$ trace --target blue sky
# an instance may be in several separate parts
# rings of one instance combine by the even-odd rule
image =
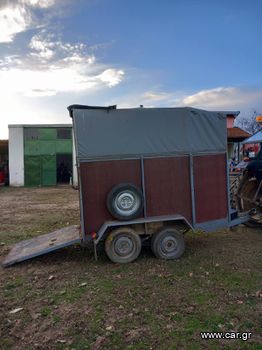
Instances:
[[[66,108],[69,104],[78,103],[93,105],[116,104],[120,107],[153,106],[190,106],[214,110],[240,110],[242,116],[250,115],[253,108],[262,113],[262,28],[261,24],[262,2],[258,0],[245,1],[241,0],[216,1],[200,0],[139,0],[11,0],[0,0],[0,91],[2,116],[0,120],[0,138],[7,138],[7,124],[70,122]]]

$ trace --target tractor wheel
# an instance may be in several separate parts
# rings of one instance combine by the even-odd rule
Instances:
[[[259,188],[260,184],[256,178],[249,175],[247,171],[243,175],[242,179],[239,184],[237,192],[237,207],[240,212],[246,212],[255,209],[256,213],[245,225],[249,227],[260,227],[262,218],[262,206],[261,195],[262,187],[259,194],[257,192]],[[254,199],[256,195],[256,199]]]

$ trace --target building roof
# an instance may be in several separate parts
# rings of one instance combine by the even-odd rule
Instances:
[[[39,128],[44,127],[42,128],[49,127],[56,127],[56,128],[60,127],[64,128],[65,127],[72,127],[72,124],[10,124],[9,123],[8,128],[17,128],[26,127],[35,128],[33,127]]]
[[[249,133],[237,127],[232,127],[234,128],[228,128],[227,131],[227,137],[229,140],[237,142],[242,141],[251,136]]]
[[[258,131],[257,133],[253,135],[243,142],[245,144],[249,144],[258,143],[262,142],[262,131]]]
[[[240,111],[216,111],[222,113],[228,116],[233,116],[235,119],[240,113]]]

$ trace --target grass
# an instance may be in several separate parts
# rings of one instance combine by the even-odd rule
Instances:
[[[109,262],[104,253],[100,253],[98,262],[94,261],[92,249],[84,249],[77,247],[71,247],[17,265],[7,269],[0,268],[0,301],[2,317],[0,323],[1,344],[0,349],[127,349],[227,349],[238,348],[257,350],[261,348],[261,287],[262,273],[261,250],[262,236],[259,230],[242,227],[238,232],[219,231],[212,234],[194,233],[187,234],[187,248],[183,257],[177,261],[163,261],[155,259],[149,249],[145,248],[137,261],[128,265],[115,265]],[[0,242],[6,243],[0,246],[0,254],[2,259],[13,242],[53,230],[64,225],[77,223],[79,216],[77,205],[78,193],[68,188],[56,189],[5,189],[0,193],[5,204],[0,209],[4,213],[0,220]],[[199,331],[249,331],[253,333],[251,340],[244,342],[240,340],[221,341],[215,340],[200,340]],[[9,314],[16,307],[23,307],[23,310],[15,314]]]

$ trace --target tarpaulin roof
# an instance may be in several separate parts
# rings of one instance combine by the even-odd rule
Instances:
[[[175,153],[209,153],[226,152],[227,142],[226,113],[222,112],[212,112],[188,107],[180,108],[150,108],[116,109],[115,106],[109,107],[94,108],[87,106],[74,105],[67,107],[73,120],[73,125],[75,132],[77,156],[79,160],[99,158],[119,157],[123,158],[135,156],[165,155]]]
[[[242,143],[244,144],[249,144],[258,143],[262,142],[262,131],[260,131],[258,132],[247,139]]]

